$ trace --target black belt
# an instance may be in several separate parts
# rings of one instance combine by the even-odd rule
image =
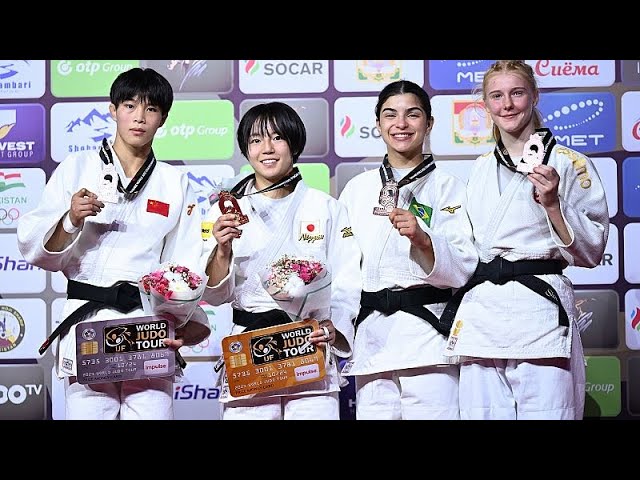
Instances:
[[[440,320],[451,327],[458,309],[465,294],[478,285],[487,281],[499,285],[503,285],[510,281],[517,281],[531,290],[549,300],[557,306],[559,311],[559,325],[568,327],[569,323],[567,314],[560,301],[558,294],[551,285],[535,276],[546,274],[562,274],[562,264],[560,260],[522,260],[514,262],[507,261],[501,257],[497,257],[488,263],[479,263],[475,272],[469,282],[455,293],[445,308]]]
[[[87,300],[87,302],[70,314],[51,334],[39,348],[39,353],[42,355],[57,337],[67,333],[72,326],[79,322],[89,314],[108,307],[115,309],[123,313],[128,313],[137,308],[141,308],[142,304],[138,287],[125,281],[120,281],[109,287],[100,287],[68,279],[67,292],[67,299]],[[178,351],[176,351],[176,359],[182,368],[186,367],[186,363]]]
[[[361,308],[359,314],[354,323],[356,328],[372,311],[378,311],[388,315],[392,314],[400,310],[423,319],[433,326],[441,335],[448,336],[450,329],[450,325],[443,324],[440,319],[423,305],[447,302],[452,296],[452,289],[439,289],[432,286],[426,286],[402,290],[391,290],[387,288],[376,292],[370,292],[362,291],[360,304]]]
[[[245,331],[250,331],[288,323],[292,322],[289,316],[282,310],[275,309],[260,313],[254,313],[233,309],[233,323],[241,326],[246,327]]]

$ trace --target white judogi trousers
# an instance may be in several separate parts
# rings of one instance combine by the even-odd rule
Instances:
[[[458,394],[459,367],[455,365],[446,366],[432,366],[399,370],[367,375],[356,375],[356,419],[361,420],[459,420]]]
[[[78,383],[74,377],[65,377],[65,407],[67,420],[116,420],[173,420],[174,416],[172,399],[173,391],[173,378],[152,378],[86,385]]]
[[[226,420],[340,420],[339,392],[330,392],[319,395],[277,396],[238,400],[228,403],[221,403],[221,419]]]
[[[491,419],[514,420],[581,420],[584,413],[586,377],[583,350],[577,327],[573,325],[574,334],[570,358],[515,359],[478,359],[463,363],[460,367],[460,415],[463,420],[486,420]]]

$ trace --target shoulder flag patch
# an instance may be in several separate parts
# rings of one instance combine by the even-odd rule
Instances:
[[[433,209],[431,207],[421,204],[416,201],[415,197],[413,197],[408,209],[412,213],[418,218],[420,218],[429,228],[431,223]]]

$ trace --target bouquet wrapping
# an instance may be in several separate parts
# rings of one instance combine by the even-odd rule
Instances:
[[[286,312],[293,321],[299,321],[309,318],[320,320],[330,318],[331,288],[331,275],[326,265],[312,257],[296,256],[285,254],[269,265],[261,276],[262,285],[282,310]]]
[[[175,318],[175,328],[181,328],[185,326],[196,310],[206,287],[208,277],[195,272],[187,267],[171,262],[165,262],[153,271],[142,276],[138,281],[143,308],[146,314],[169,314]]]

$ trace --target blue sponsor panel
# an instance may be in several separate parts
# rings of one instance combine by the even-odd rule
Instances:
[[[624,160],[622,167],[623,187],[623,209],[626,216],[635,218],[640,217],[640,157],[629,157]]]
[[[44,161],[45,157],[45,108],[39,104],[7,104],[0,106],[0,166],[24,163],[38,163]]]
[[[475,89],[483,80],[485,72],[496,60],[429,60],[429,83],[431,87],[437,90],[462,90],[469,93]]]
[[[544,125],[551,130],[559,144],[572,148],[584,154],[615,151],[616,147],[616,131],[617,119],[615,98],[613,94],[605,92],[581,92],[579,93],[551,93],[541,94],[538,107],[542,114]]]

